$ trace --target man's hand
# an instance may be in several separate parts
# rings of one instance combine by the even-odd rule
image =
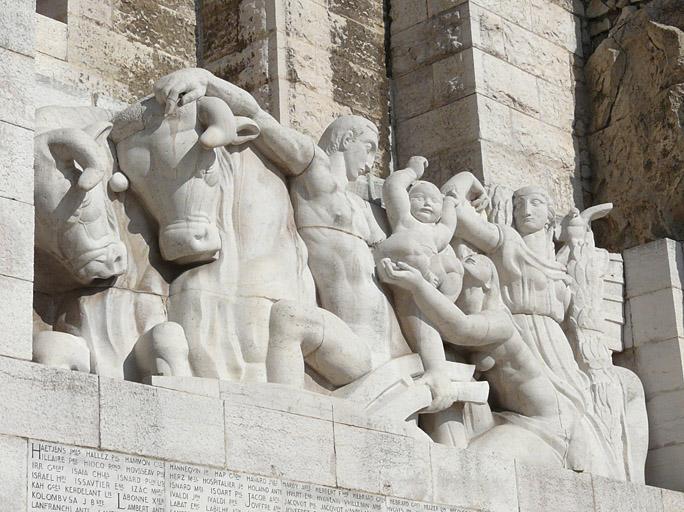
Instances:
[[[428,370],[415,382],[418,384],[424,384],[428,385],[432,393],[433,401],[430,406],[421,412],[432,413],[441,411],[446,409],[452,405],[454,401],[454,397],[452,392],[451,379],[446,371],[434,370]]]
[[[154,93],[156,98],[160,105],[165,105],[165,114],[172,114],[179,105],[185,105],[194,101],[206,95],[208,86],[214,75],[209,71],[199,68],[189,68],[177,71],[163,77],[154,84]]]
[[[406,167],[412,169],[416,175],[416,179],[421,179],[423,175],[425,170],[428,166],[428,161],[425,157],[419,156],[412,156],[409,160]]]

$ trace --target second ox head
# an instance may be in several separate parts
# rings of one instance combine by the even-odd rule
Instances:
[[[78,114],[77,109],[67,113],[56,107],[44,107],[36,113],[39,129],[34,141],[34,197],[36,217],[35,228],[36,248],[48,254],[68,270],[79,284],[88,284],[97,279],[107,279],[123,274],[127,267],[127,251],[121,240],[115,215],[106,190],[106,176],[112,171],[114,160],[106,139],[112,127],[111,123],[97,118],[89,111],[84,113],[82,128],[71,127],[68,117]]]
[[[259,136],[259,130],[256,124],[248,118],[234,116],[229,107],[217,98],[205,97],[178,108],[171,114],[166,114],[154,97],[148,97],[133,105],[116,117],[112,137],[115,142],[121,174],[114,175],[112,183],[115,191],[131,187],[160,226],[159,239],[161,253],[164,259],[181,264],[200,263],[215,260],[221,247],[221,240],[217,226],[217,214],[221,195],[220,178],[221,167],[215,149],[222,146],[242,144]]]

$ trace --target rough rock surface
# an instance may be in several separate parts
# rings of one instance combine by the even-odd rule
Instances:
[[[595,203],[613,201],[615,208],[609,217],[595,226],[601,246],[616,250],[627,248],[661,238],[684,239],[684,72],[684,0],[656,0],[631,15],[604,40],[589,60],[586,68],[593,118],[589,140],[595,184]]]

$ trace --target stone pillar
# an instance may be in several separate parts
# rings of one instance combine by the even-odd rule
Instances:
[[[650,433],[650,444],[646,470],[646,480],[649,485],[684,491],[684,302],[682,289],[684,285],[684,255],[683,244],[667,239],[663,239],[630,249],[624,252],[627,306],[627,326],[625,339],[626,351],[618,357],[636,372],[643,382],[646,393]]]
[[[317,141],[329,122],[341,114],[356,114],[370,118],[380,129],[380,157],[376,174],[384,174],[389,168],[389,100],[385,64],[385,38],[383,0],[203,0],[200,9],[202,52],[201,65],[216,74],[246,89],[283,124],[308,133]]]
[[[0,355],[30,360],[32,356],[32,326],[33,232],[34,218],[33,195],[34,66],[34,22],[35,2],[31,0],[18,1],[4,0],[0,2],[0,68],[1,83],[0,88],[0,189],[0,285],[0,302],[3,310],[0,316]]]
[[[195,0],[69,0],[66,22],[37,14],[36,69],[36,106],[52,105],[97,106],[114,109],[148,94],[155,80],[176,69],[196,65]]]
[[[589,176],[588,156],[583,149],[584,122],[580,93],[583,87],[582,67],[581,2],[557,0],[473,1],[443,0],[390,0],[391,63],[398,160],[401,165],[414,153],[430,158],[430,178],[440,185],[456,171],[470,169],[487,183],[497,183],[515,188],[530,183],[541,184],[553,195],[560,212],[583,202],[582,178]]]

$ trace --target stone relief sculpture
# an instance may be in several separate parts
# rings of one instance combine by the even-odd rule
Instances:
[[[415,436],[515,458],[527,464],[567,468],[641,482],[648,439],[642,388],[634,374],[612,365],[603,319],[603,283],[609,273],[608,252],[595,247],[590,222],[611,209],[605,205],[572,212],[558,222],[547,193],[533,186],[511,193],[496,187],[487,191],[471,173],[456,173],[441,189],[421,180],[428,160],[416,156],[381,185],[363,176],[374,164],[378,142],[378,129],[361,116],[343,115],[331,123],[318,142],[275,121],[247,92],[200,69],[186,69],[160,79],[152,94],[115,115],[93,108],[46,107],[36,138],[36,252],[41,254],[36,281],[35,359],[46,364],[138,381],[156,375],[275,383],[356,401],[365,412],[404,422]]]

